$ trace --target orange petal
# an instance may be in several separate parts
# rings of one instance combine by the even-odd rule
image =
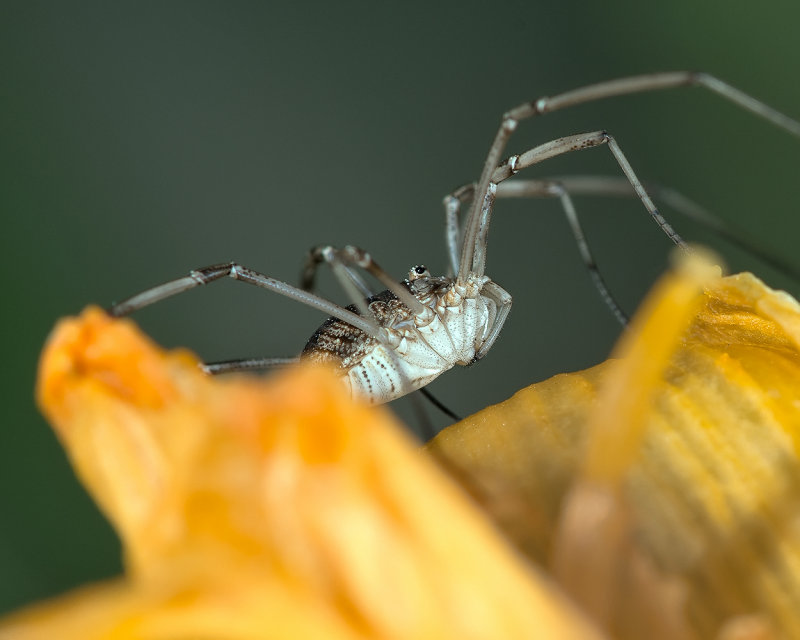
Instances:
[[[617,602],[616,618],[605,621],[621,637],[642,637],[642,625],[650,637],[714,636],[735,617],[757,615],[759,628],[778,629],[788,637],[800,637],[800,462],[797,443],[800,436],[800,305],[784,293],[770,290],[749,273],[712,281],[695,304],[690,289],[669,288],[657,297],[641,326],[632,330],[634,346],[622,355],[626,362],[612,361],[583,372],[559,376],[533,386],[441,433],[427,448],[452,471],[522,551],[548,566],[558,545],[571,559],[584,558],[575,575],[588,586],[594,576],[612,571],[601,587],[592,586],[595,596]],[[577,544],[587,543],[589,549],[602,537],[599,528],[586,525],[592,510],[618,529],[613,535],[629,546],[581,555]],[[560,524],[571,488],[580,480],[586,490],[572,506],[584,518],[578,539],[565,542]],[[679,318],[698,303],[687,329]],[[631,631],[638,615],[639,631]]]
[[[420,452],[387,411],[351,403],[339,381],[326,370],[299,368],[267,381],[234,377],[211,379],[200,373],[195,359],[185,352],[163,353],[141,336],[131,322],[114,320],[91,308],[80,318],[61,322],[42,357],[38,394],[42,408],[57,430],[78,473],[124,539],[129,577],[27,611],[0,625],[0,637],[76,638],[257,637],[380,637],[385,638],[598,637],[574,610],[533,569],[527,569],[460,493]]]

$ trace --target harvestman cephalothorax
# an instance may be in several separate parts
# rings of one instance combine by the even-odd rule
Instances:
[[[204,365],[209,373],[262,369],[304,359],[334,363],[353,393],[375,403],[387,402],[424,386],[455,365],[468,366],[484,357],[497,339],[512,305],[512,296],[485,274],[486,250],[492,210],[496,197],[559,197],[576,240],[582,258],[596,286],[614,315],[624,324],[626,317],[602,280],[586,242],[570,196],[571,191],[606,195],[619,190],[619,182],[607,179],[519,180],[504,182],[523,169],[567,152],[607,145],[620,167],[629,193],[635,193],[658,226],[677,245],[686,250],[685,243],[661,215],[613,137],[607,130],[576,134],[553,140],[501,161],[505,147],[520,121],[575,105],[621,95],[687,86],[702,86],[800,138],[800,123],[712,76],[694,72],[662,72],[607,81],[520,105],[506,112],[490,149],[478,182],[462,187],[445,198],[446,236],[451,275],[433,277],[424,266],[415,266],[401,283],[390,277],[365,250],[350,246],[339,249],[325,245],[310,252],[300,289],[232,262],[193,270],[186,276],[156,286],[112,306],[109,314],[120,317],[189,289],[228,277],[284,295],[321,311],[330,316],[310,338],[299,358],[261,358]],[[330,266],[354,303],[344,308],[311,293],[315,271],[322,262]],[[374,276],[387,290],[373,294],[357,270],[362,270]],[[472,202],[463,226],[459,216],[461,206]]]

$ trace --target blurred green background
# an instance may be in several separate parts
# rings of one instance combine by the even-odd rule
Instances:
[[[114,535],[76,481],[53,435],[32,402],[38,352],[55,321],[92,303],[106,304],[196,267],[231,259],[294,283],[305,251],[317,243],[361,245],[399,279],[417,262],[439,273],[445,269],[441,197],[476,176],[503,111],[519,102],[625,74],[687,68],[709,71],[795,117],[800,117],[798,26],[800,2],[742,3],[675,1],[666,3],[586,2],[460,2],[431,3],[289,3],[229,2],[3,4],[0,9],[2,253],[3,422],[0,443],[0,611],[120,572],[119,548]],[[614,134],[641,176],[680,190],[790,260],[796,254],[799,142],[698,88],[618,99],[570,110],[522,126],[509,151],[520,151],[560,135],[605,128]],[[515,296],[514,308],[499,343],[479,366],[446,374],[430,388],[462,416],[507,397],[523,385],[604,360],[619,330],[588,279],[556,202],[501,202],[496,209],[488,256],[488,274]],[[322,319],[314,310],[230,281],[159,304],[135,317],[164,346],[187,345],[207,359],[296,354]],[[670,247],[636,202],[582,198],[577,201],[600,266],[626,308],[632,310],[664,266]],[[575,173],[617,174],[611,155],[603,148],[559,158],[528,172],[531,177]],[[714,245],[734,269],[752,268],[772,285],[798,292],[798,286],[673,215],[670,219],[685,237]],[[331,278],[323,278],[325,295],[343,301]],[[395,406],[406,417],[413,415],[402,401]]]

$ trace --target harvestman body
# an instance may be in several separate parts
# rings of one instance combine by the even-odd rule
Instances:
[[[300,358],[251,359],[204,365],[210,373],[266,368],[302,359],[334,363],[354,394],[374,403],[387,402],[424,386],[455,365],[470,365],[485,356],[495,342],[511,308],[512,296],[485,275],[486,248],[491,215],[495,197],[559,197],[573,232],[581,256],[606,304],[624,325],[626,317],[604,283],[588,247],[569,194],[571,190],[606,195],[620,189],[615,179],[565,179],[557,181],[504,181],[521,170],[555,156],[604,144],[610,148],[627,181],[626,191],[636,194],[657,224],[674,243],[685,249],[682,239],[661,216],[611,134],[599,131],[562,137],[501,161],[502,154],[519,121],[571,106],[613,96],[684,86],[701,85],[800,138],[800,124],[708,74],[688,72],[670,72],[631,77],[600,83],[520,105],[506,113],[487,156],[479,182],[462,187],[445,199],[447,245],[452,276],[432,276],[424,266],[415,266],[400,284],[377,265],[368,253],[355,247],[318,247],[310,253],[300,289],[231,262],[191,271],[189,275],[147,290],[111,307],[110,315],[123,316],[162,299],[227,276],[278,293],[323,311],[330,316],[309,340]],[[311,293],[316,268],[323,262],[331,267],[354,303],[345,309]],[[387,288],[373,295],[356,269],[367,271]],[[459,220],[460,206],[471,201],[471,207],[463,229]]]

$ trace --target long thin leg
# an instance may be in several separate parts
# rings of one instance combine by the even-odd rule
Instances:
[[[318,309],[350,324],[383,341],[375,323],[364,319],[371,317],[366,309],[363,317],[310,293],[232,262],[192,270],[189,275],[146,290],[112,306],[107,312],[114,317],[124,316],[169,297],[225,277],[229,277],[273,291]],[[215,374],[260,370],[296,363],[300,358],[248,358],[200,365],[206,373]],[[383,281],[390,278],[366,253],[359,249],[348,247],[345,255]],[[352,287],[351,297],[364,302],[349,270],[339,263],[344,268],[338,274],[346,290],[348,282]],[[450,417],[458,418],[428,393],[425,396]],[[427,425],[430,432],[430,424],[426,417],[422,423]],[[333,260],[331,265],[335,268],[337,261]],[[404,294],[410,296],[409,292],[403,289]],[[392,285],[398,284],[392,280]]]
[[[315,271],[322,262],[328,264],[335,270],[339,268],[340,279],[345,276],[354,288],[351,292],[369,290],[365,283],[349,266],[354,265],[364,269],[390,290],[413,312],[417,314],[424,310],[424,306],[407,290],[379,266],[365,250],[349,245],[340,250],[330,246],[317,246],[310,253],[302,277],[304,288],[313,284]],[[438,409],[454,420],[459,420],[458,416],[446,407],[425,388],[417,390]],[[414,402],[414,406],[420,422],[423,434],[432,437],[436,433],[421,407]],[[510,296],[506,295],[509,299],[508,307],[504,311],[501,326],[510,308]],[[399,358],[390,348],[388,352],[395,358]],[[361,313],[367,313],[365,308]],[[401,372],[403,367],[397,367]],[[497,338],[494,334],[492,341]],[[348,283],[343,281],[343,285]]]
[[[585,267],[601,297],[620,324],[627,327],[628,317],[612,294],[599,269],[591,251],[572,200],[567,189],[559,179],[549,179],[545,180],[523,180],[504,183],[497,190],[497,197],[555,197],[559,198]],[[457,228],[460,202],[468,201],[475,187],[475,184],[463,186],[453,193],[445,214],[453,219]],[[620,179],[628,188],[628,195],[635,195],[631,186],[625,179]]]
[[[374,277],[389,290],[415,314],[420,316],[423,312],[434,313],[423,305],[401,284],[395,280],[373,260],[369,253],[357,247],[349,246],[339,249],[329,246],[321,246],[312,251],[311,261],[328,264],[333,270],[343,287],[358,306],[359,310],[364,317],[371,317],[367,302],[361,295],[361,290],[367,286],[349,267],[357,267],[363,269]],[[391,347],[386,350],[393,360],[398,371],[403,372],[404,368],[399,356]],[[419,421],[426,426],[423,430],[431,431],[430,423],[421,408],[415,403]],[[407,377],[403,374],[403,387],[409,386]],[[385,342],[385,338],[381,335],[380,339]],[[304,284],[308,278],[304,277]]]
[[[587,241],[572,200],[568,193],[562,185],[554,184],[553,189],[555,195],[559,197],[569,225],[577,244],[581,258],[595,286],[605,303],[622,326],[627,326],[629,319],[609,289],[598,267]]]
[[[445,211],[445,234],[449,263],[450,275],[454,276],[458,274],[459,264],[461,239],[459,215],[462,203],[470,201],[474,196],[476,185],[472,184],[462,186],[451,194],[447,195],[443,200]]]
[[[384,286],[389,290],[415,314],[424,313],[425,307],[408,290],[375,262],[369,253],[360,248],[349,245],[340,250],[330,246],[319,247],[317,251],[320,262],[326,262],[336,269],[338,265],[345,268],[352,266],[356,266],[365,270],[378,280]]]
[[[332,265],[343,286],[355,301],[360,302],[363,317],[313,294],[244,267],[234,262],[214,265],[191,271],[188,275],[146,290],[112,306],[108,311],[110,315],[117,317],[127,315],[164,299],[194,288],[228,277],[278,293],[324,312],[326,315],[336,317],[359,329],[381,341],[386,339],[374,321],[358,291],[346,273],[342,273],[343,268],[340,261],[334,260]],[[244,368],[256,368],[264,364],[265,360],[256,360],[211,364],[212,372],[231,371]]]
[[[499,335],[510,311],[512,304],[512,296],[498,285],[490,280],[483,287],[482,294],[494,301],[496,305],[496,313],[486,339],[472,359],[471,364],[476,362],[485,356],[491,348]]]
[[[654,197],[685,217],[701,225],[785,275],[800,281],[800,267],[777,257],[772,250],[759,246],[745,233],[729,225],[700,205],[672,188],[652,183],[646,183],[645,187]],[[565,176],[533,180],[515,180],[502,183],[497,189],[497,197],[510,198],[545,197],[559,197],[558,190],[554,185],[560,185],[568,194],[575,195],[610,197],[636,197],[635,193],[627,179],[615,176]],[[463,187],[453,193],[463,192]]]
[[[496,196],[500,198],[546,198],[559,197],[562,189],[571,195],[610,197],[638,197],[630,182],[626,178],[615,176],[587,175],[568,175],[539,178],[518,179],[511,181],[506,181],[498,185]],[[664,202],[675,211],[717,233],[763,260],[770,261],[764,250],[750,245],[744,237],[728,227],[726,223],[697,203],[674,189],[650,182],[643,185],[655,198]],[[477,187],[475,183],[463,185],[444,198],[448,247],[459,238],[461,209],[463,205],[470,202]],[[787,269],[785,265],[777,268]]]
[[[570,195],[610,197],[638,197],[627,178],[612,176],[554,176],[549,178],[506,181],[497,186],[497,198],[559,198],[566,215],[585,265],[602,298],[620,323],[626,324],[627,317],[611,293],[592,257],[588,243],[583,239],[583,233]],[[743,232],[731,227],[703,207],[672,188],[648,182],[645,187],[653,196],[689,219],[701,225],[785,275],[800,281],[800,268],[796,265],[781,259],[770,250],[759,246]],[[450,228],[454,229],[453,236],[457,239],[459,231],[459,217],[462,205],[470,201],[473,196],[476,184],[468,184],[460,187],[444,199],[447,219],[448,243],[450,247]]]
[[[598,292],[615,317],[623,326],[627,325],[628,317],[612,294],[599,269],[591,251],[570,194],[630,196],[638,195],[627,178],[587,176],[585,177],[572,177],[520,180],[505,182],[498,186],[496,197],[515,198],[542,197],[555,197],[559,198],[583,262]],[[655,187],[656,192],[686,215],[715,228],[723,225],[714,216],[673,190]],[[458,235],[458,217],[461,204],[468,201],[473,197],[475,185],[464,185],[445,198],[448,235],[451,226]],[[448,236],[448,245],[452,242]]]
[[[629,181],[625,178],[614,176],[586,175],[554,176],[545,178],[508,181],[499,185],[497,196],[503,198],[536,198],[557,197],[560,188],[572,195],[610,197],[638,197]],[[700,205],[674,189],[650,182],[643,184],[653,197],[665,203],[671,208],[691,220],[727,237],[731,231],[722,220]],[[453,193],[461,193],[466,189],[462,187]],[[461,196],[461,203],[470,196],[469,192],[466,197]],[[739,238],[738,242],[745,242],[743,238]]]
[[[461,418],[440,401],[425,387],[418,388],[418,390],[427,400],[443,413],[456,422],[461,420]],[[435,436],[436,432],[431,429],[430,437]]]
[[[124,316],[164,299],[223,278],[228,277],[278,293],[324,312],[327,316],[334,316],[371,335],[379,338],[380,334],[373,323],[367,319],[315,295],[232,262],[224,264],[214,265],[191,271],[189,275],[146,290],[112,306],[108,312],[115,317]]]
[[[603,130],[589,133],[578,134],[557,139],[536,147],[520,155],[512,156],[495,169],[481,208],[480,223],[473,238],[466,236],[464,240],[465,252],[468,241],[475,243],[472,252],[473,260],[470,272],[482,276],[485,268],[486,250],[486,237],[491,209],[491,203],[498,184],[523,169],[553,157],[567,153],[606,144],[633,188],[652,217],[665,234],[678,246],[685,249],[686,245],[681,238],[661,215],[651,200],[613,136]]]
[[[238,372],[253,371],[259,371],[286,366],[298,363],[300,359],[296,357],[292,358],[285,358],[275,357],[269,358],[266,357],[262,358],[253,358],[223,361],[214,363],[204,363],[200,365],[204,372],[211,375],[215,375]]]
[[[683,71],[635,76],[598,83],[550,97],[544,97],[518,106],[505,113],[486,158],[471,209],[466,229],[457,272],[459,280],[463,281],[474,262],[475,243],[482,224],[484,201],[489,191],[489,186],[507,143],[520,121],[569,107],[615,96],[687,86],[702,86],[794,135],[800,137],[800,123],[788,117],[765,104],[712,76],[704,73]]]
[[[316,280],[316,275],[321,264],[331,264],[325,260],[325,253],[332,248],[328,245],[319,245],[311,249],[308,253],[301,273],[300,286],[305,291],[313,292]],[[374,293],[371,289],[355,270],[347,265],[343,265],[345,268],[348,276],[364,298],[368,298]]]
[[[260,357],[201,364],[202,370],[211,375],[215,375],[240,372],[266,370],[292,364],[299,362],[299,358]],[[317,270],[322,263],[333,267],[331,256],[336,254],[340,251],[326,245],[321,245],[310,249],[301,274],[301,289],[311,292],[314,285]],[[341,268],[340,275],[345,274],[358,291],[360,300],[369,298],[373,292],[353,268],[339,260]],[[458,416],[445,406],[428,391],[424,388],[419,390],[428,401],[452,419],[459,420]],[[421,408],[417,407],[417,412],[420,416],[423,432],[428,431],[429,436],[436,434],[431,430],[430,423]],[[372,261],[371,265],[372,269],[379,269],[378,265]],[[358,250],[362,254],[366,254],[362,250]]]
[[[263,357],[224,361],[213,363],[201,363],[201,370],[210,375],[215,375],[244,372],[261,371],[299,363],[300,358],[273,358]],[[440,411],[455,421],[459,421],[461,418],[440,401],[429,391],[424,387],[417,390],[432,404]],[[428,439],[436,434],[429,421],[422,411],[418,411],[422,416],[420,420],[422,435]]]

